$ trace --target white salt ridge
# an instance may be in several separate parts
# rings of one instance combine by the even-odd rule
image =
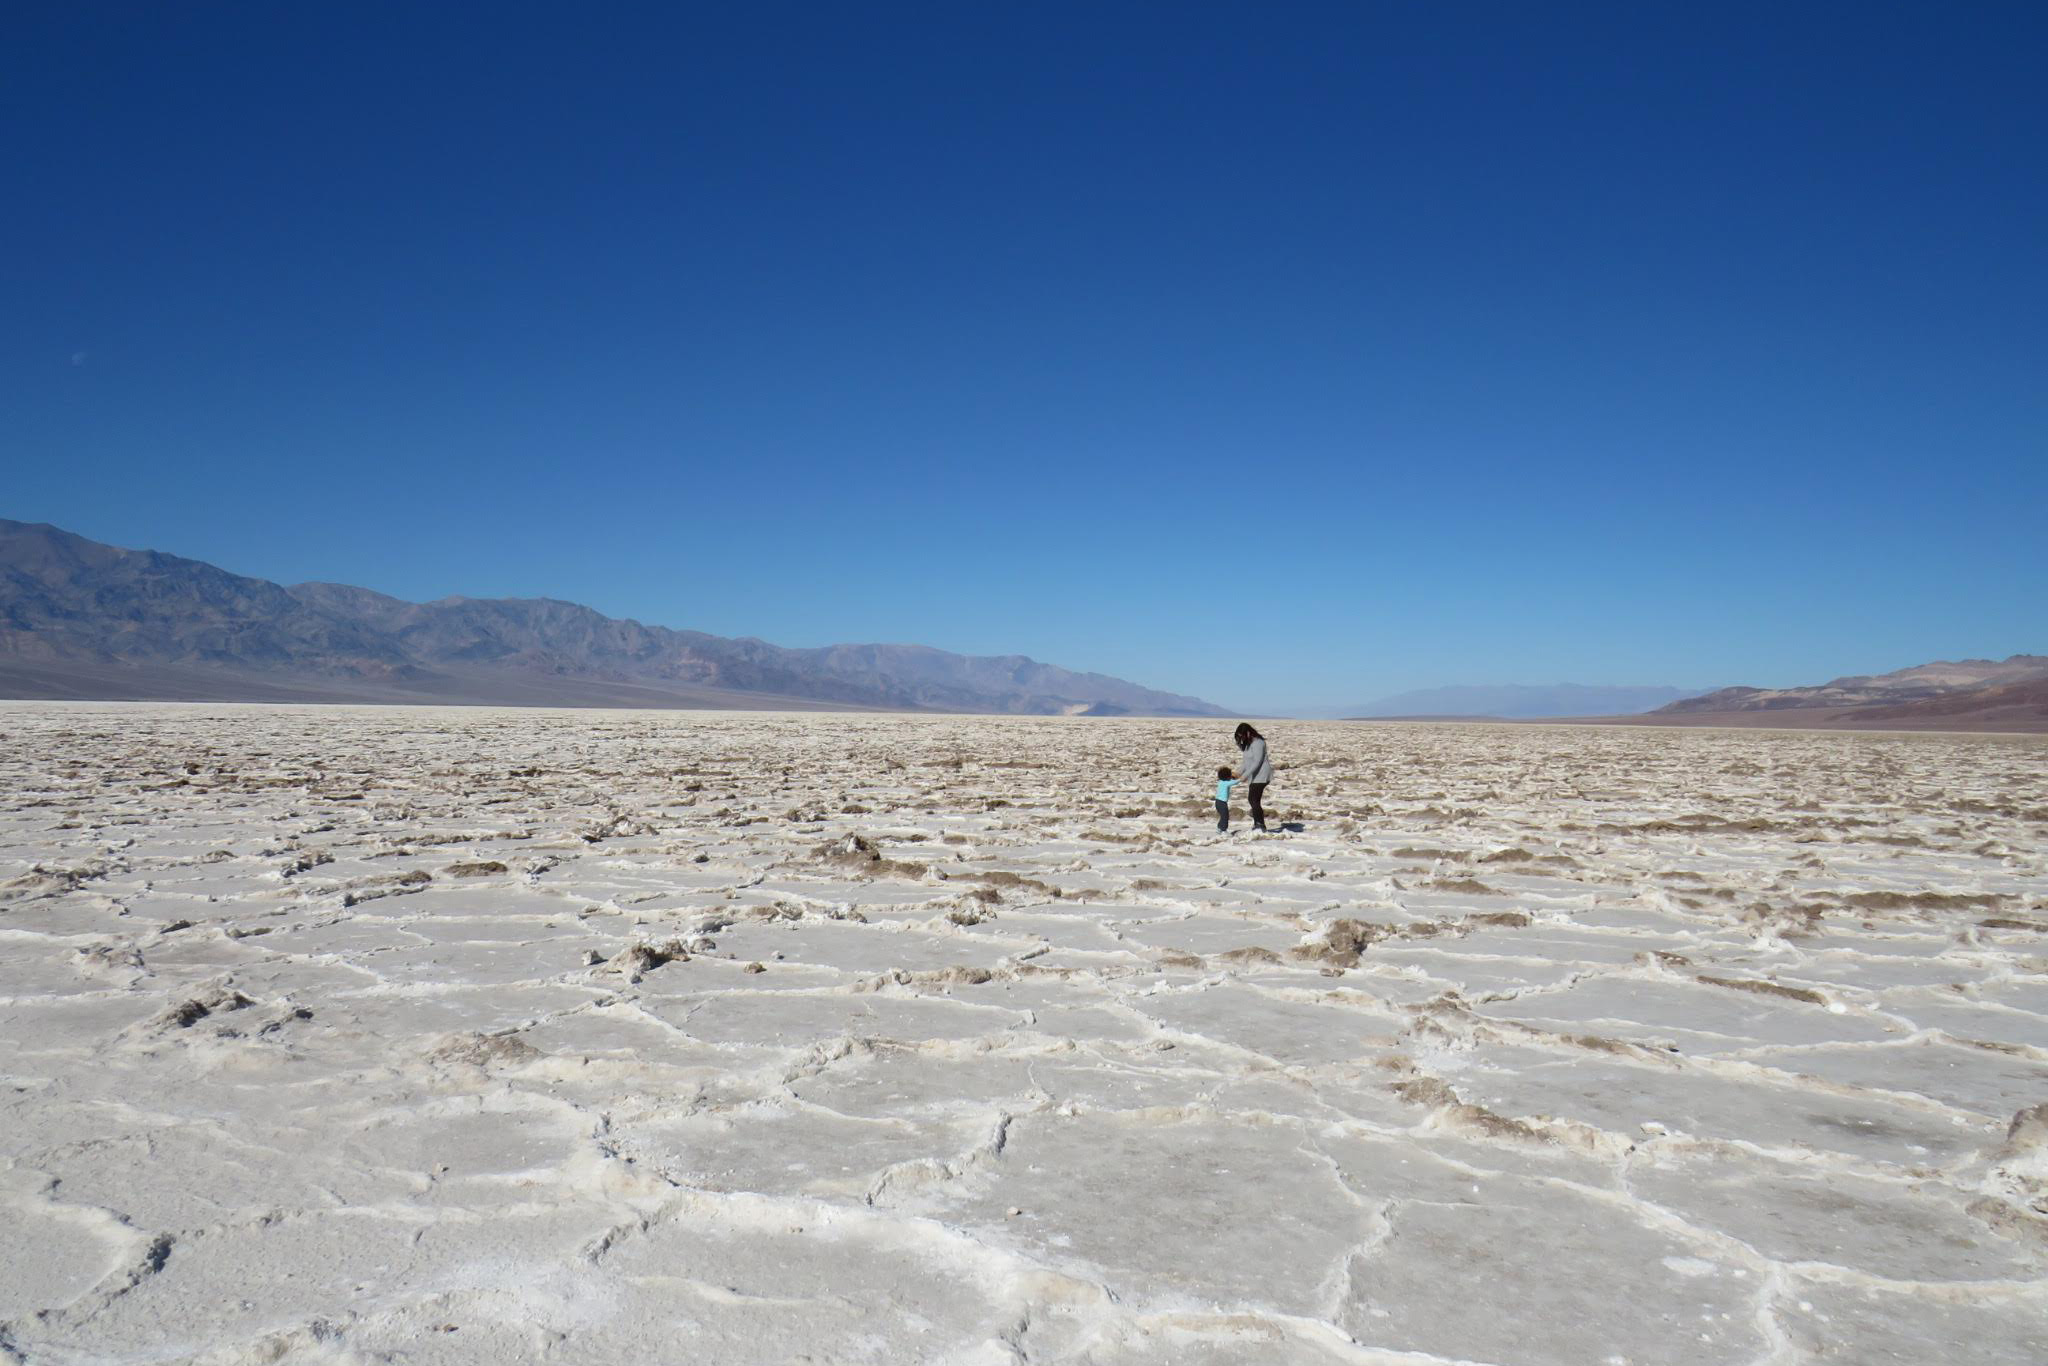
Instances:
[[[1231,756],[1224,726],[1190,722],[7,703],[0,720],[0,1360],[31,1362],[1138,1362],[1713,1366],[2048,1359],[2048,744],[2035,738],[1276,723],[1278,838],[1214,834],[1204,776]]]

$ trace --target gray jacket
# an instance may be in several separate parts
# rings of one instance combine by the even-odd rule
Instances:
[[[1266,740],[1262,737],[1256,737],[1243,751],[1239,769],[1247,783],[1268,783],[1272,780],[1273,767],[1268,754]]]

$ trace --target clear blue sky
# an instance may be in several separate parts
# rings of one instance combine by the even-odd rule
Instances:
[[[1955,656],[2048,648],[2048,5],[1388,4],[1313,5],[59,5],[12,8],[0,28],[0,150],[10,201],[0,225],[0,512],[275,579],[352,581],[406,597],[552,595],[647,621],[801,645],[872,639],[1040,657],[1260,710],[1344,704],[1442,682],[1795,683]]]

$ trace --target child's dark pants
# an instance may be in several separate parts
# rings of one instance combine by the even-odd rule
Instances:
[[[1217,827],[1219,831],[1227,831],[1228,827],[1229,809],[1227,802],[1219,799],[1214,802],[1217,814]]]

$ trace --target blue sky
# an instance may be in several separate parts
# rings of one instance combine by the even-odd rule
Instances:
[[[338,579],[409,597],[549,594],[652,622],[799,645],[873,639],[1034,656],[1261,710],[1335,706],[1445,682],[1796,683],[1956,656],[2048,650],[2048,84],[2048,8],[2037,5],[1346,5],[56,6],[10,15],[0,36],[0,153],[14,194],[0,234],[0,513],[280,580]]]

